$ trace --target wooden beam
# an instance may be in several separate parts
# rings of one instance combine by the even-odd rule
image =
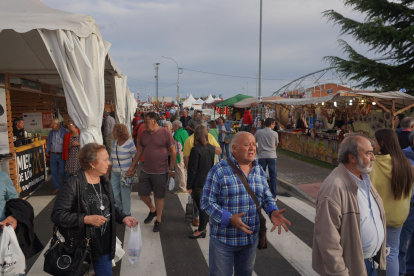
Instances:
[[[394,121],[395,113],[395,99],[392,99],[392,114],[391,112],[392,119],[391,117],[392,121],[392,129],[394,129],[395,125],[395,119]]]
[[[398,114],[399,114],[409,109],[414,107],[414,104],[412,104],[408,106],[402,109],[401,109],[398,111],[394,113],[394,117]]]
[[[381,109],[384,109],[382,110],[388,113],[391,114],[391,111],[384,106],[376,99],[372,97],[367,97],[367,99],[371,100],[371,101],[376,103]]]

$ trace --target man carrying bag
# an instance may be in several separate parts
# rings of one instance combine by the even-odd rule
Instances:
[[[265,219],[261,214],[261,208],[268,214],[273,224],[272,233],[277,226],[279,235],[282,227],[288,232],[287,226],[291,223],[282,216],[286,209],[278,210],[276,202],[272,197],[266,181],[266,176],[261,166],[255,161],[256,149],[256,142],[252,133],[240,132],[233,137],[232,144],[233,153],[228,160],[222,160],[210,170],[205,183],[201,200],[201,209],[210,216],[210,229],[209,266],[211,275],[232,275],[234,268],[234,275],[252,275],[256,253],[256,248],[266,249],[266,236]]]

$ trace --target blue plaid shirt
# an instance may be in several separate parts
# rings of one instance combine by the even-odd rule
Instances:
[[[253,244],[257,237],[260,229],[260,222],[258,213],[254,202],[248,193],[243,184],[226,160],[220,160],[209,172],[205,183],[201,200],[201,209],[207,213],[210,217],[210,236],[226,244],[234,246],[244,246],[249,244]],[[230,158],[233,162],[240,170],[255,194],[263,209],[270,215],[271,210],[278,210],[267,183],[265,172],[255,159],[248,178],[240,168],[238,163],[231,154]],[[243,223],[249,226],[253,234],[251,235],[237,229],[230,224],[230,219],[233,214],[243,213],[242,212],[246,213],[242,218]]]

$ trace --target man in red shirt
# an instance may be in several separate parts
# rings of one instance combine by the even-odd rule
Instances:
[[[253,123],[252,114],[251,116],[250,110],[246,108],[242,119],[243,123],[243,130],[249,132],[251,132],[252,127]]]

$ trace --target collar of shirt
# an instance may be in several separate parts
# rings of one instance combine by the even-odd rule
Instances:
[[[362,189],[364,192],[366,196],[368,196],[370,192],[370,186],[371,184],[370,179],[368,174],[364,173],[361,174],[362,181],[361,179],[360,179],[348,170],[349,174],[356,180],[358,187]]]

